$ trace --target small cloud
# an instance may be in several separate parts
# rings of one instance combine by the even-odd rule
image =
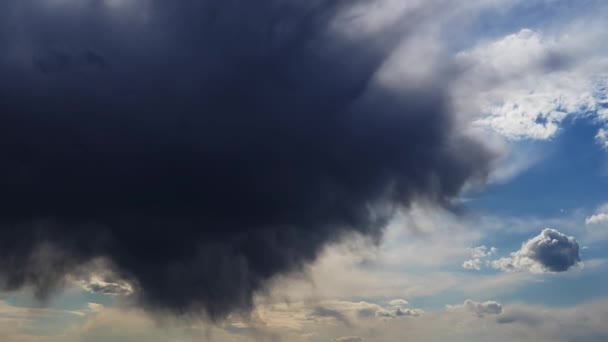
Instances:
[[[563,272],[576,265],[581,261],[578,243],[574,237],[566,235],[554,229],[546,228],[537,236],[522,244],[521,250],[511,253],[510,257],[501,258],[492,262],[491,267],[505,271],[528,270],[534,273],[555,272]]]
[[[468,299],[461,305],[448,305],[446,310],[453,311],[463,310],[474,313],[477,317],[483,317],[486,315],[498,315],[502,313],[503,309],[502,304],[495,301],[478,302]]]
[[[421,316],[424,312],[423,310],[419,309],[411,309],[397,308],[394,310],[388,310],[384,309],[382,310],[378,310],[376,313],[376,317],[383,318],[387,318],[410,317],[417,317]]]
[[[394,312],[394,316],[397,317],[411,316],[416,317],[420,316],[423,312],[423,310],[419,309],[409,309],[397,308]]]
[[[389,305],[395,307],[403,307],[408,305],[409,303],[409,302],[403,299],[394,299],[389,302]]]
[[[376,317],[385,318],[393,318],[394,316],[392,312],[388,310],[386,310],[382,309],[384,310],[378,310],[376,313]]]
[[[379,305],[362,301],[358,302],[342,301],[324,301],[319,303],[307,311],[307,317],[312,319],[321,318],[332,318],[347,325],[354,321],[362,319],[372,319],[376,317],[376,312],[385,308]]]
[[[595,241],[605,240],[608,239],[608,204],[604,204],[598,208],[594,214],[586,218],[585,221],[588,235],[589,233],[588,239]]]
[[[603,148],[607,150],[608,150],[608,129],[602,128],[600,129],[599,129],[597,134],[596,134],[595,138],[598,144]]]
[[[608,226],[608,213],[600,213],[587,217],[585,221],[586,225],[598,225],[607,224]]]
[[[473,259],[463,262],[462,267],[466,269],[474,270],[478,270],[478,272],[481,268],[481,260],[479,259]]]
[[[112,296],[129,296],[134,292],[133,287],[129,283],[122,280],[116,280],[106,279],[103,277],[97,275],[93,275],[86,281],[81,281],[82,287],[85,290],[92,293],[109,295]]]
[[[486,258],[495,254],[498,248],[492,247],[488,248],[484,245],[472,248],[469,248],[471,255],[472,259],[463,262],[462,267],[466,269],[473,270],[481,270],[482,260],[480,259]]]
[[[488,248],[484,245],[476,247],[470,249],[472,258],[481,258],[490,256],[496,253],[497,249],[493,247]]]
[[[503,309],[501,304],[497,302],[493,301],[487,301],[482,303],[469,300],[464,301],[464,307],[480,316],[488,314],[501,314]]]

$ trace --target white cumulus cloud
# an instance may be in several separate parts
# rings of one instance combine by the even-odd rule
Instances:
[[[395,307],[403,307],[408,305],[409,303],[409,302],[403,299],[395,299],[390,301],[389,300],[389,305]]]
[[[556,272],[563,272],[576,265],[580,262],[579,244],[574,237],[566,235],[554,229],[545,228],[538,236],[534,237],[522,244],[522,246],[518,251],[511,253],[509,257],[501,258],[492,262],[492,267],[505,271],[528,270],[533,273]]]
[[[489,42],[482,42],[471,49],[460,52],[455,59],[463,73],[454,91],[459,105],[466,111],[478,113],[478,118],[474,121],[476,125],[488,128],[512,140],[530,139],[541,140],[551,139],[558,133],[564,120],[570,115],[585,116],[595,116],[599,122],[605,122],[608,117],[607,89],[606,84],[608,60],[601,48],[595,48],[594,40],[606,34],[606,27],[582,29],[575,26],[566,28],[561,32],[542,32],[538,30],[524,29]],[[606,146],[606,132],[604,128],[597,133],[596,140]]]
[[[585,221],[587,225],[606,224],[608,223],[608,213],[598,213],[586,218],[586,221]]]
[[[469,249],[471,254],[472,259],[463,262],[462,267],[466,269],[475,270],[481,271],[482,259],[486,258],[496,253],[497,249],[493,247],[488,248],[484,245],[476,247]]]

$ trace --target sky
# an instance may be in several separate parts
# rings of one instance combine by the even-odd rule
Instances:
[[[0,286],[0,342],[199,341],[603,341],[608,340],[608,110],[608,2],[600,0],[471,0],[263,1],[62,0],[7,0],[0,4]]]

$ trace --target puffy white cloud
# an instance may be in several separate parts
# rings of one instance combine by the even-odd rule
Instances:
[[[408,305],[409,303],[409,302],[403,299],[396,299],[389,301],[388,305],[395,307],[403,307]]]
[[[477,113],[476,126],[489,128],[512,140],[528,139],[549,140],[558,133],[564,119],[570,115],[586,116],[591,114],[604,123],[608,115],[606,76],[608,58],[602,49],[592,42],[607,34],[605,25],[580,27],[572,24],[558,32],[544,33],[538,30],[524,29],[492,41],[480,43],[471,49],[458,53],[455,59],[463,74],[454,88],[455,101],[462,111]],[[605,130],[599,130],[597,140],[603,144],[606,136]]]
[[[588,225],[595,225],[608,224],[608,213],[598,213],[586,218],[585,223]]]
[[[496,253],[497,249],[493,247],[488,248],[484,245],[472,248],[469,248],[471,255],[472,259],[463,262],[462,267],[466,269],[475,270],[481,270],[482,260],[484,258],[486,258]]]
[[[594,214],[589,216],[585,218],[585,223],[586,233],[588,234],[587,239],[591,242],[605,241],[608,237],[608,204],[604,204],[598,208]]]
[[[495,247],[492,247],[488,248],[484,245],[476,247],[470,249],[471,251],[471,256],[474,258],[481,258],[490,256],[494,254],[497,250]]]
[[[510,257],[501,258],[492,262],[494,268],[506,271],[524,270],[528,270],[535,273],[552,272],[561,272],[566,271],[571,267],[577,265],[580,261],[579,245],[575,238],[564,234],[554,229],[546,228],[537,236],[525,242],[518,251],[511,253]]]
[[[463,262],[462,267],[466,269],[475,270],[481,270],[481,260],[479,259],[473,259]]]

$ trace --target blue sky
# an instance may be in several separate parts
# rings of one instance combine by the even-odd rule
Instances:
[[[588,119],[578,119],[574,121],[569,120],[563,124],[561,132],[549,141],[535,141],[518,143],[516,147],[540,155],[542,160],[507,183],[491,186],[480,195],[471,206],[490,212],[511,215],[533,215],[550,217],[560,215],[562,210],[571,211],[583,208],[594,208],[603,203],[605,196],[605,190],[608,185],[605,152],[597,143],[594,138],[599,126]]]
[[[232,315],[225,321],[213,324],[195,318],[184,322],[170,317],[154,316],[131,304],[125,294],[132,290],[127,283],[101,272],[86,277],[66,279],[67,288],[42,304],[33,297],[30,288],[4,294],[0,303],[0,341],[174,341],[402,341],[406,335],[413,341],[573,341],[607,341],[608,285],[608,135],[601,135],[608,126],[608,46],[603,42],[608,35],[607,1],[513,0],[468,1],[458,5],[451,1],[396,1],[377,1],[385,5],[371,8],[369,22],[364,22],[364,30],[391,21],[396,10],[427,16],[376,75],[380,82],[421,82],[445,74],[452,106],[462,131],[487,143],[499,156],[485,184],[473,184],[459,196],[462,210],[455,212],[421,201],[400,212],[390,223],[378,246],[361,236],[351,236],[326,248],[319,258],[299,273],[278,276],[257,296],[253,315]],[[553,262],[567,264],[561,270]]]

